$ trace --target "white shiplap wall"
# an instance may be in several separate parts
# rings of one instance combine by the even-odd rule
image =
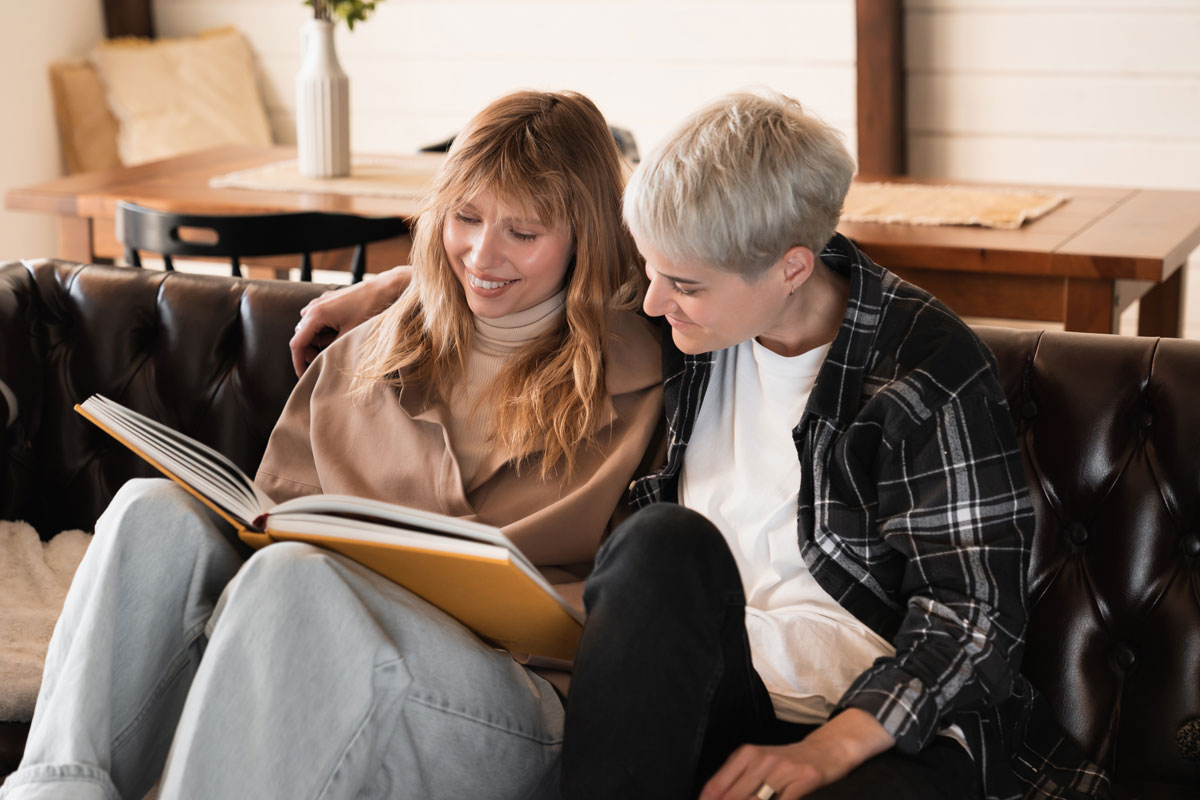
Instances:
[[[10,189],[55,178],[60,172],[60,151],[47,73],[48,64],[57,59],[76,57],[86,52],[104,32],[100,3],[81,3],[77,0],[39,0],[33,3],[18,3],[14,0],[0,0],[0,8],[8,12],[9,24],[0,27],[0,101],[6,123],[0,127],[0,195]],[[0,203],[0,262],[22,258],[35,258],[54,254],[56,246],[55,221],[49,215],[4,210]]]
[[[486,0],[385,0],[372,18],[351,34],[342,27],[336,36],[339,56],[352,81],[352,149],[364,152],[406,152],[451,135],[491,99],[516,88],[574,89],[591,96],[612,124],[632,130],[643,153],[691,110],[725,91],[763,84],[792,95],[844,132],[853,151],[855,121],[854,0],[642,0],[638,1]],[[299,0],[154,0],[155,23],[160,36],[184,35],[231,23],[247,35],[259,61],[265,96],[278,142],[294,141],[293,82],[300,59],[300,30],[309,12]]]
[[[1200,0],[906,0],[910,167],[915,174],[967,179],[1200,189]]]
[[[910,171],[918,175],[977,180],[1200,190],[1200,0],[905,0],[909,152]],[[1200,338],[1200,252],[1191,253],[1185,277],[1187,338]],[[1121,333],[1136,331],[1136,303],[1121,316]]]

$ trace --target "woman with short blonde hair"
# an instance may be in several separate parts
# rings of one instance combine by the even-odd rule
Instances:
[[[574,800],[641,797],[719,800],[886,797],[898,800],[1081,796],[1104,788],[1104,778],[1048,723],[1031,735],[1026,720],[1053,718],[1020,671],[1028,604],[1027,567],[1034,519],[1011,417],[991,353],[967,325],[934,297],[885,270],[835,230],[854,167],[836,132],[783,95],[734,93],[695,114],[641,163],[630,180],[623,211],[650,278],[643,309],[671,326],[665,354],[668,463],[631,487],[637,510],[607,538],[587,583],[588,620],[576,659],[564,749],[564,793]]]
[[[797,244],[819,254],[834,234],[855,167],[838,133],[802,108],[800,102],[779,93],[766,91],[733,93],[697,111],[641,165],[624,193],[624,216],[636,238],[654,242],[661,254],[675,262],[695,261],[755,279]]]

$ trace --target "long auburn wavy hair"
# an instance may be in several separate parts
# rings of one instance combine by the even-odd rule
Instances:
[[[446,399],[463,373],[474,333],[472,314],[444,246],[442,234],[447,217],[486,189],[504,206],[535,214],[546,226],[567,225],[573,238],[574,254],[566,274],[565,316],[558,328],[517,352],[484,395],[492,406],[492,438],[519,463],[541,451],[540,478],[572,475],[578,450],[588,445],[602,409],[606,390],[603,351],[610,310],[636,308],[643,289],[642,261],[621,219],[621,195],[628,172],[602,114],[590,100],[579,93],[521,91],[499,98],[474,117],[454,142],[413,230],[413,280],[407,291],[385,312],[366,340],[356,369],[355,388],[360,397],[381,383],[399,392],[406,383],[424,383],[429,397]]]

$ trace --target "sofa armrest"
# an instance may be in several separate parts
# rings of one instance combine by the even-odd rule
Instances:
[[[32,477],[28,470],[30,432],[39,422],[29,418],[38,406],[43,389],[42,361],[38,354],[43,337],[40,333],[40,307],[36,283],[32,268],[21,262],[0,263],[0,519],[24,518],[25,513],[23,505]]]
[[[14,425],[19,413],[19,404],[15,396],[12,391],[4,381],[0,378],[0,428],[6,430]]]

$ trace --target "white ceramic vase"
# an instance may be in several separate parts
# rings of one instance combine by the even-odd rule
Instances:
[[[349,110],[349,85],[347,76],[338,61],[334,45],[334,25],[329,21],[309,20],[304,30],[304,56],[296,81],[296,116],[299,169],[303,176],[315,178],[331,178],[348,176],[350,171]]]

